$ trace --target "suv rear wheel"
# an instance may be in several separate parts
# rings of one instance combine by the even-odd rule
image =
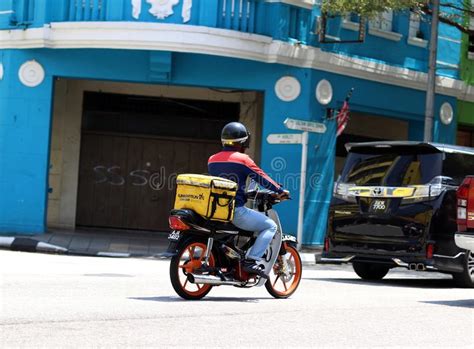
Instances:
[[[453,274],[453,278],[455,283],[458,287],[467,288],[474,288],[474,253],[471,251],[466,251],[463,262],[464,271],[460,273]]]
[[[354,262],[352,264],[354,270],[359,277],[365,280],[381,280],[388,272],[390,268],[387,266],[379,264],[365,263],[358,262]]]

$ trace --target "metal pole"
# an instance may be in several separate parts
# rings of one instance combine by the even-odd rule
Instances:
[[[301,249],[303,235],[304,215],[304,207],[305,195],[306,181],[307,163],[308,141],[308,137],[309,133],[306,131],[302,133],[302,149],[301,172],[300,188],[299,197],[298,224],[297,231],[297,239],[298,243],[297,247],[299,251]]]
[[[432,0],[432,14],[431,33],[429,55],[429,61],[428,82],[426,98],[425,117],[424,140],[426,142],[431,142],[433,139],[434,108],[436,85],[436,63],[437,59],[438,37],[439,14],[440,6],[439,0]]]

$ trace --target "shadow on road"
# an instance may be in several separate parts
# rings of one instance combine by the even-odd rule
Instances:
[[[99,274],[85,274],[82,276],[93,277],[119,277],[117,278],[126,277],[135,277],[132,275],[126,274],[108,273],[101,273]]]
[[[265,298],[263,297],[242,298],[238,297],[215,297],[209,296],[211,297],[206,297],[200,300],[206,302],[236,302],[253,303],[257,303],[261,300],[273,299],[270,297]],[[127,298],[133,300],[150,301],[159,302],[189,302],[189,300],[185,300],[179,297],[175,296],[159,296],[157,297],[133,297]]]
[[[469,299],[465,300],[460,300],[440,301],[424,301],[420,303],[443,305],[455,307],[469,308],[474,309],[474,299]]]
[[[369,281],[357,279],[329,278],[303,278],[304,280],[329,282],[340,283],[352,284],[356,285],[367,286],[401,287],[424,288],[431,288],[435,289],[446,288],[444,289],[452,288],[456,288],[452,279],[447,279],[385,279],[378,281]]]

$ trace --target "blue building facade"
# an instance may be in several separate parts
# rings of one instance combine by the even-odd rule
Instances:
[[[390,24],[381,21],[368,23],[366,40],[363,44],[319,43],[320,9],[312,0],[155,0],[7,0],[0,3],[0,234],[41,234],[51,227],[93,226],[132,229],[162,229],[166,213],[172,204],[171,193],[172,172],[201,170],[195,160],[203,161],[218,144],[211,131],[226,120],[242,120],[254,133],[252,153],[263,169],[293,192],[294,200],[281,205],[282,224],[287,233],[296,234],[301,145],[269,144],[266,140],[269,134],[293,133],[282,124],[287,117],[327,124],[326,133],[310,135],[303,244],[316,245],[322,243],[336,165],[344,155],[337,152],[343,140],[394,139],[422,140],[423,136],[429,29],[425,23],[418,23],[408,13],[392,14]],[[440,31],[439,82],[435,111],[448,104],[456,115],[456,99],[467,93],[456,68],[459,63],[460,35],[446,26]],[[335,139],[335,120],[327,118],[327,109],[339,109],[350,88],[356,88],[351,103],[352,116],[344,139]],[[335,18],[328,21],[327,35],[337,40],[352,37],[358,25],[357,18]],[[450,143],[455,142],[456,120],[449,124],[441,123],[437,115],[434,132],[434,141]],[[333,94],[329,101],[317,97],[317,87],[325,80],[323,95]],[[158,218],[150,218],[155,207]],[[160,124],[149,116],[157,114]]]

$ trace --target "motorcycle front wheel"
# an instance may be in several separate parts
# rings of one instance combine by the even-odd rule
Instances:
[[[195,274],[199,274],[199,269],[203,264],[207,248],[206,244],[194,241],[185,244],[171,260],[170,267],[170,278],[172,286],[178,295],[183,298],[189,300],[199,300],[206,296],[212,290],[212,285],[206,284],[195,284],[190,282],[187,277],[189,273]],[[208,263],[210,267],[215,267],[215,259],[211,251]]]
[[[295,292],[300,282],[302,274],[302,265],[300,256],[296,248],[290,245],[286,245],[286,254],[278,256],[278,257],[269,276],[269,278],[265,284],[267,290],[274,298],[288,298]]]

